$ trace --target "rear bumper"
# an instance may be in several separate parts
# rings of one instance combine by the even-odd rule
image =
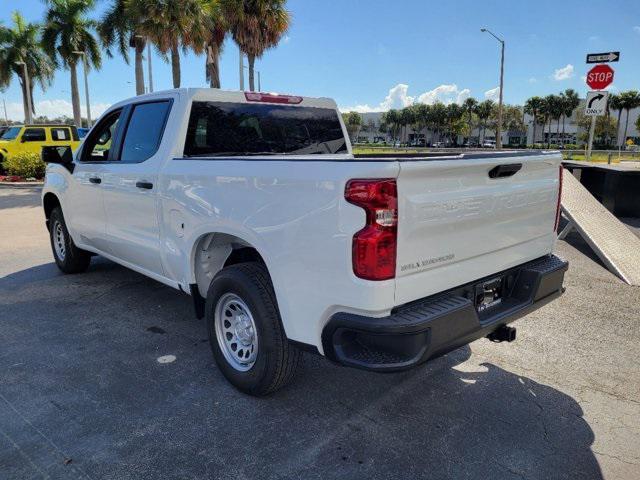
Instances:
[[[334,314],[323,330],[322,338],[324,351],[329,358],[344,365],[376,371],[396,371],[406,369],[446,353],[487,335],[501,327],[533,311],[564,293],[563,278],[568,266],[567,262],[553,255],[549,255],[536,260],[433,296],[418,300],[395,308],[388,317],[376,318],[341,312]],[[500,278],[502,295],[500,302],[481,311],[476,308],[477,289],[496,278]]]

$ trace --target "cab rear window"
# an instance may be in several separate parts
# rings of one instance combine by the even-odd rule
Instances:
[[[2,140],[11,140],[16,139],[19,134],[21,130],[21,127],[12,127],[7,130],[4,133],[0,138]]]
[[[226,156],[283,154],[298,155],[347,153],[347,148],[337,112],[333,109],[280,105],[250,104],[223,102],[207,102],[195,101],[192,105],[184,151],[185,156]]]

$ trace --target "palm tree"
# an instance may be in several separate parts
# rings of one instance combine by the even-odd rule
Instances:
[[[491,100],[485,100],[477,105],[475,112],[479,119],[482,127],[482,141],[479,137],[479,143],[484,142],[486,131],[486,122],[491,116],[495,107],[495,103]]]
[[[438,141],[440,141],[446,122],[446,107],[443,103],[439,102],[435,102],[430,108],[429,113],[432,129],[437,135],[436,137]]]
[[[210,88],[221,88],[220,78],[219,61],[225,38],[228,31],[228,26],[224,16],[220,0],[206,0],[205,8],[207,25],[206,26],[206,77],[210,84]]]
[[[462,116],[464,112],[463,107],[455,103],[451,103],[446,106],[445,114],[446,112],[447,135],[451,144],[455,143],[457,146],[457,135],[454,143],[454,134],[455,126]]]
[[[63,67],[70,70],[71,78],[71,92],[74,121],[77,126],[81,126],[81,119],[80,102],[77,78],[77,66],[79,58],[78,52],[84,52],[87,66],[99,69],[101,65],[101,54],[98,44],[92,32],[97,26],[96,22],[86,17],[87,13],[94,7],[94,0],[48,0],[48,9],[45,16],[45,22],[42,35],[42,44],[45,51],[56,65],[61,62]]]
[[[393,108],[388,111],[383,113],[382,118],[382,122],[390,131],[394,145],[397,138],[397,132],[399,125],[399,112]]]
[[[98,27],[98,32],[105,47],[107,55],[111,58],[113,55],[111,48],[115,45],[127,64],[129,63],[129,55],[128,48],[135,48],[135,69],[136,95],[140,95],[144,93],[145,89],[143,63],[143,53],[146,46],[146,38],[136,31],[138,25],[131,9],[127,8],[126,0],[113,0],[112,5],[107,10],[102,18]]]
[[[561,94],[562,102],[562,145],[564,145],[565,135],[565,121],[567,117],[571,117],[573,113],[578,106],[580,102],[578,94],[575,90],[571,89],[566,89],[564,93]]]
[[[479,102],[474,98],[470,97],[464,101],[462,106],[464,110],[468,116],[468,139],[469,145],[471,142],[472,128],[473,114]]]
[[[525,104],[524,108],[524,112],[531,116],[533,119],[533,128],[532,145],[536,143],[536,129],[539,117],[542,113],[544,105],[544,101],[540,96],[535,96],[528,99]]]
[[[191,47],[197,55],[204,51],[207,25],[206,4],[200,0],[184,0],[178,1],[156,0],[125,0],[125,6],[128,13],[136,19],[136,31],[154,43],[159,51],[164,55],[170,55],[173,87],[179,89],[181,82],[180,47],[185,51]]]
[[[557,95],[547,95],[543,100],[543,104],[542,113],[544,117],[543,129],[543,133],[548,121],[547,142],[547,148],[550,148],[551,142],[551,124],[552,120],[556,118],[558,99]]]
[[[275,47],[288,29],[290,24],[290,13],[285,9],[286,0],[221,0],[223,12],[228,22],[234,40],[238,45],[241,51],[247,55],[249,71],[249,86],[251,91],[255,91],[254,78],[254,71],[255,59],[261,57],[267,49]]]
[[[619,133],[621,120],[621,115],[624,108],[620,95],[610,94],[608,102],[608,107],[607,105],[608,111],[613,110],[618,112],[617,116],[616,133],[616,144],[619,148],[621,146]]]
[[[631,90],[620,93],[620,97],[622,106],[626,112],[624,135],[621,141],[626,143],[627,137],[629,114],[630,110],[636,108],[640,105],[640,93],[634,90]]]
[[[27,23],[19,12],[13,12],[13,27],[0,27],[0,88],[8,87],[14,74],[18,77],[22,92],[25,120],[25,124],[31,116],[29,113],[35,114],[33,99],[33,88],[36,81],[44,91],[52,82],[54,71],[54,65],[41,48],[39,39],[41,27],[35,23]],[[30,100],[27,97],[27,87],[24,75],[23,61],[26,65],[29,81]],[[28,108],[29,102],[32,107],[32,112]]]

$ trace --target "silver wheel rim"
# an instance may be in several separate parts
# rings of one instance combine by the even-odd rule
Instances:
[[[220,297],[215,307],[214,316],[215,331],[218,344],[226,360],[237,371],[248,371],[255,363],[258,351],[258,341],[256,325],[250,310],[244,301],[237,295],[233,293],[226,293]]]
[[[66,253],[65,236],[63,228],[60,222],[56,222],[53,229],[53,242],[55,253],[59,260],[64,261]]]

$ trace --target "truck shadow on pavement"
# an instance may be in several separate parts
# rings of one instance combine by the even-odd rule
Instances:
[[[7,289],[0,288],[0,329],[4,355],[0,355],[0,431],[10,442],[0,443],[0,465],[11,465],[10,478],[27,478],[35,464],[55,478],[67,475],[118,478],[331,478],[404,479],[425,478],[532,479],[601,479],[601,470],[591,448],[595,437],[577,401],[559,390],[477,359],[467,346],[410,371],[393,374],[376,374],[337,366],[316,355],[304,354],[304,363],[292,385],[262,400],[238,393],[224,379],[213,362],[203,323],[193,318],[189,297],[105,260],[94,260],[87,275],[60,276],[52,263],[11,274],[0,281]],[[162,365],[155,360],[166,353],[176,355],[177,361]],[[500,348],[527,348],[517,342]]]

